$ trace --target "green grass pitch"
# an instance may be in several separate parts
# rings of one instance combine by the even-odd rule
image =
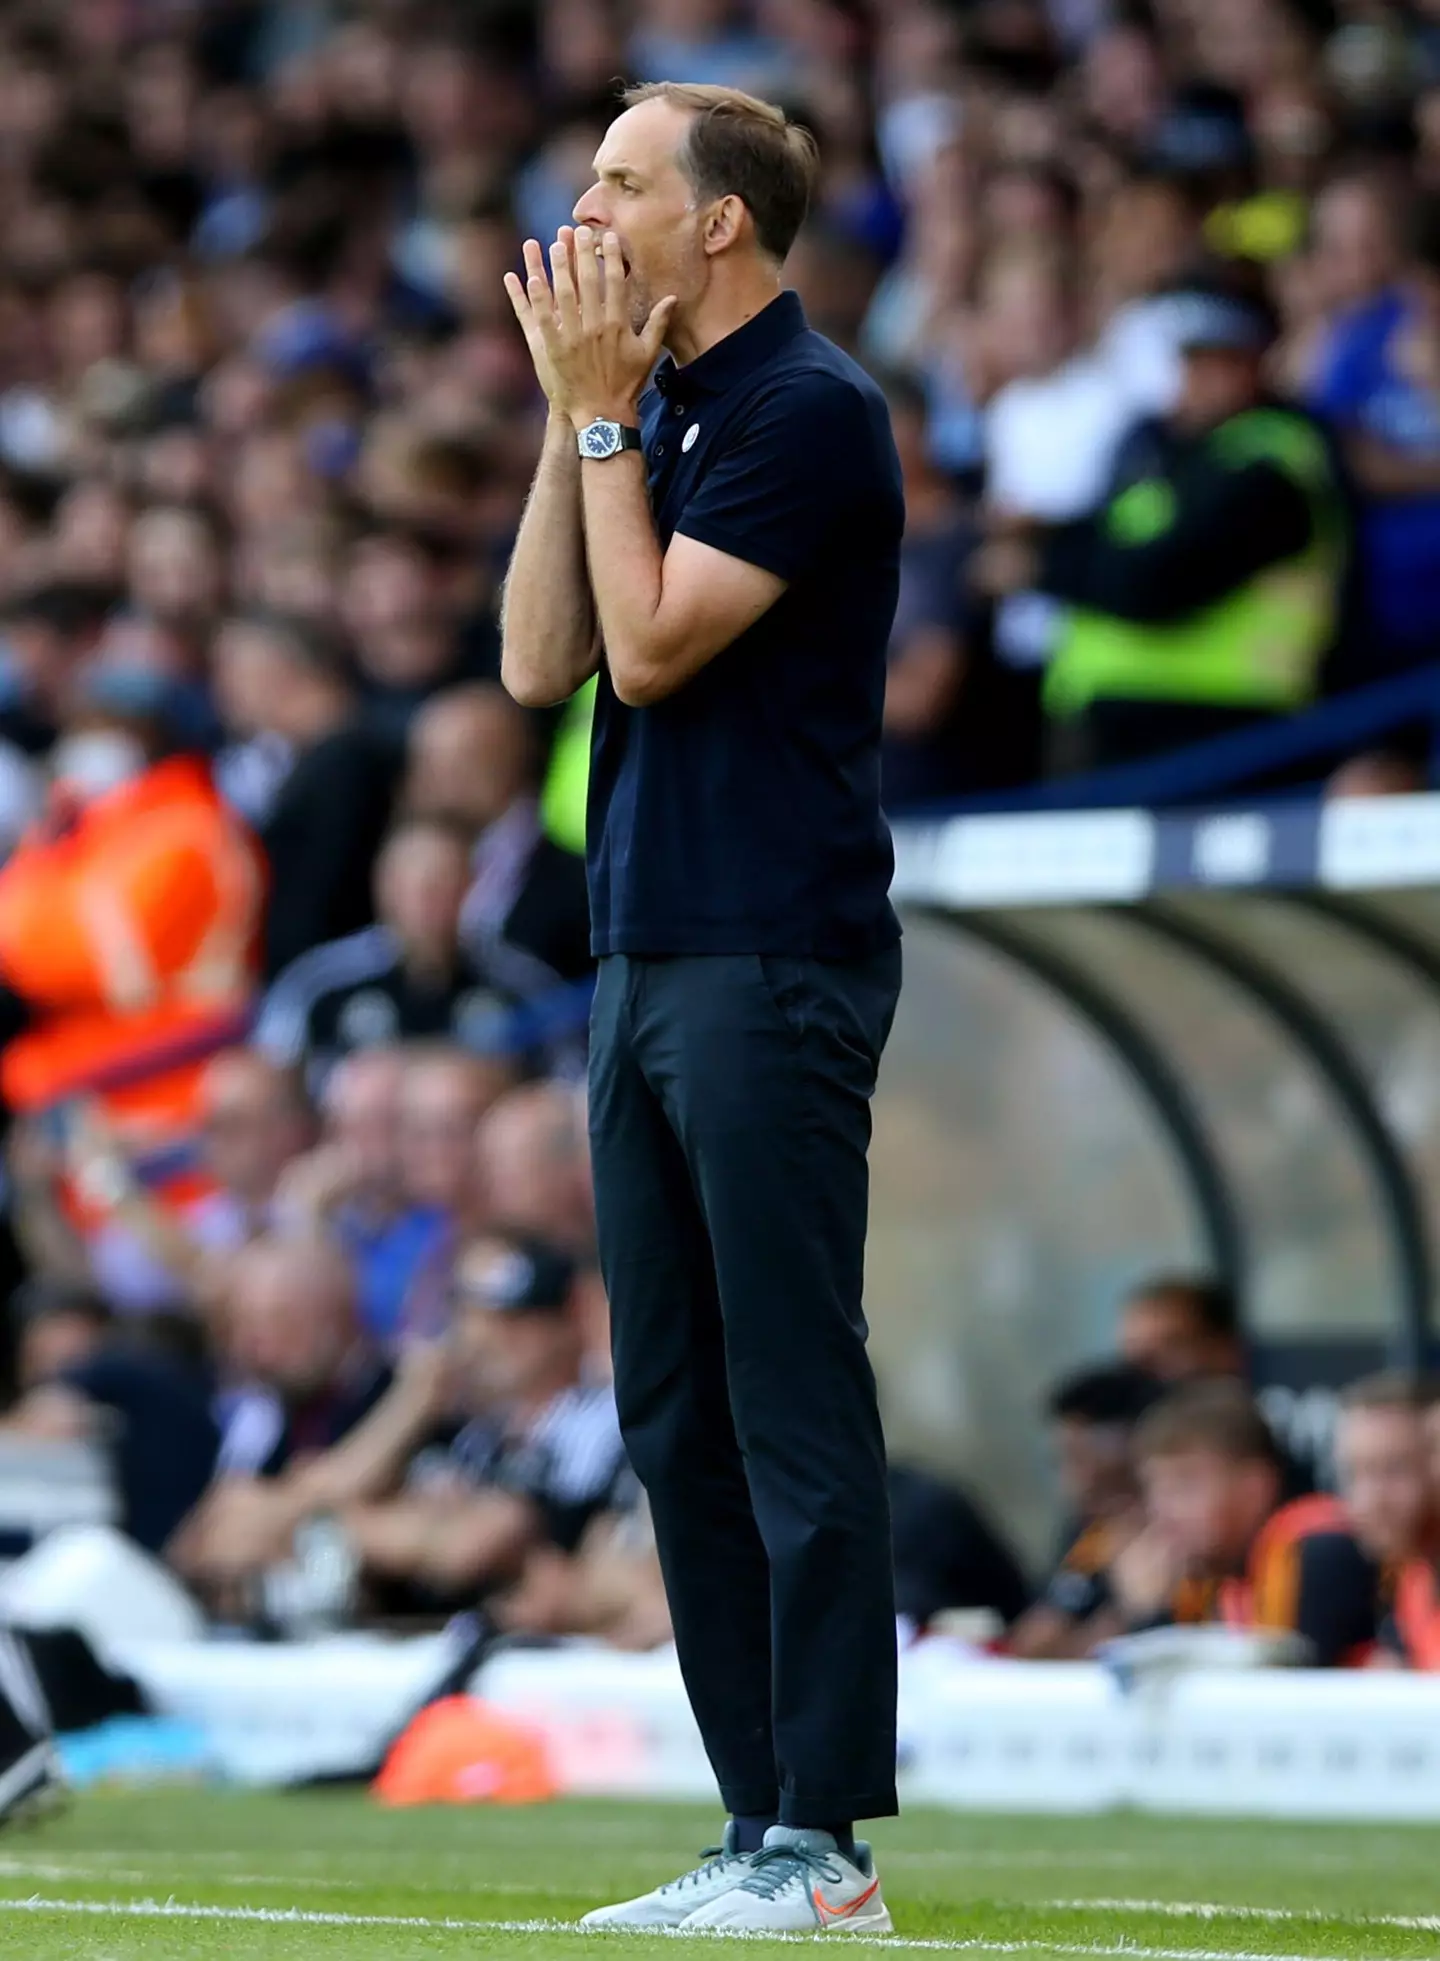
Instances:
[[[564,1925],[588,1907],[675,1875],[715,1830],[715,1814],[692,1806],[567,1803],[537,1809],[387,1812],[352,1794],[250,1795],[175,1790],[80,1797],[62,1818],[0,1839],[0,1954],[35,1961],[309,1961],[310,1956],[372,1961],[488,1956],[525,1961],[674,1957],[673,1938],[579,1935]],[[960,1953],[975,1957],[1088,1956],[1127,1961],[1412,1961],[1440,1956],[1440,1830],[1183,1821],[979,1819],[919,1810],[875,1829],[874,1839],[898,1932],[892,1941],[839,1941],[844,1953]],[[809,1942],[706,1940],[687,1945],[716,1955],[777,1955]]]

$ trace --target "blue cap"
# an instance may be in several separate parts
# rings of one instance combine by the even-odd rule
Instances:
[[[1182,352],[1212,349],[1262,354],[1275,339],[1275,326],[1267,307],[1242,296],[1203,290],[1190,290],[1175,293],[1165,302],[1165,317],[1176,347]]]

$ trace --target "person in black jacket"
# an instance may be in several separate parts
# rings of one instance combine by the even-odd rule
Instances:
[[[581,979],[593,970],[584,859],[558,845],[543,833],[539,805],[541,751],[536,724],[497,684],[480,682],[448,689],[419,710],[410,729],[405,803],[416,813],[444,815],[466,826],[475,836],[471,884],[461,915],[461,938],[468,952],[490,965],[497,948],[519,949],[567,980]]]
[[[374,918],[371,869],[390,820],[403,754],[399,739],[361,713],[341,645],[308,619],[253,611],[230,618],[218,636],[214,656],[215,688],[227,728],[253,741],[222,756],[218,773],[221,786],[258,826],[272,872],[262,963],[267,981],[312,947],[365,928]]]

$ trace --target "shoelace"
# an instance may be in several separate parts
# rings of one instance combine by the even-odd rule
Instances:
[[[746,1855],[730,1853],[722,1846],[706,1848],[702,1851],[700,1865],[671,1882],[664,1890],[679,1891],[689,1886],[698,1884],[712,1874],[717,1862],[730,1861],[741,1862]]]
[[[751,1858],[751,1872],[738,1888],[763,1898],[773,1899],[789,1885],[809,1873],[835,1884],[843,1882],[844,1875],[831,1855],[795,1845],[778,1845],[763,1849]]]

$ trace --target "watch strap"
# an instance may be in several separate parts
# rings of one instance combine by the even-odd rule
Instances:
[[[618,443],[616,449],[609,451],[609,455],[642,450],[642,437],[638,427],[613,422],[610,418],[598,418],[596,422],[584,425],[576,434],[581,457],[591,460],[606,460],[598,457],[586,445],[584,439],[589,429],[596,427],[598,422],[608,430],[613,428],[618,431]]]

